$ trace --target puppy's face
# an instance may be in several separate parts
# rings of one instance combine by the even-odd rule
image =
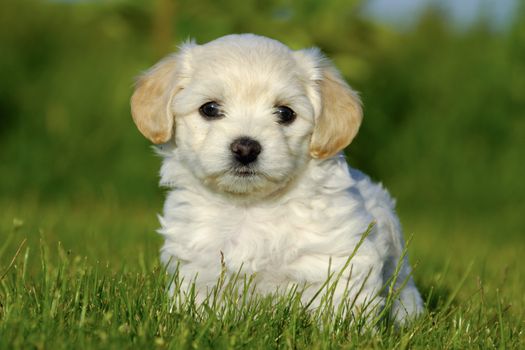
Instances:
[[[187,164],[199,179],[217,191],[235,194],[266,194],[276,191],[290,181],[307,161],[309,141],[314,125],[314,107],[309,99],[305,84],[301,79],[304,75],[287,48],[280,45],[264,46],[254,45],[250,42],[240,46],[238,40],[225,40],[192,49],[190,77],[184,87],[173,99],[172,108],[175,119],[175,142]]]
[[[140,79],[132,99],[132,111],[135,122],[144,135],[155,143],[163,143],[173,139],[182,161],[203,184],[217,192],[238,196],[265,197],[280,190],[299,174],[309,159],[329,157],[345,147],[356,134],[361,118],[361,111],[358,99],[336,72],[316,50],[294,52],[277,41],[252,35],[231,35],[203,45],[187,44],[181,48],[180,52],[161,61]]]

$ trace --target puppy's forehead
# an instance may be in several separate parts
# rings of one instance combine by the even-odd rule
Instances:
[[[266,61],[279,60],[291,60],[291,55],[292,51],[286,46],[279,41],[268,38],[252,35],[244,34],[246,35],[229,35],[210,42],[201,46],[201,55],[216,59],[240,61],[255,63],[261,63]]]
[[[195,75],[221,78],[230,80],[237,83],[263,81],[279,79],[290,79],[297,75],[298,67],[290,49],[278,41],[253,35],[230,35],[200,46],[193,56],[193,67]]]

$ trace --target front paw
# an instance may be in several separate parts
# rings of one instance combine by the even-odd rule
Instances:
[[[401,326],[406,324],[412,320],[423,314],[425,310],[422,299],[417,289],[409,286],[402,290],[398,298],[394,302],[391,309],[391,316],[395,323]]]

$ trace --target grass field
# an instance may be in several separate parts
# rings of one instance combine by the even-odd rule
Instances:
[[[106,198],[99,203],[80,204],[59,202],[45,205],[30,199],[17,203],[1,203],[4,210],[0,217],[2,237],[6,237],[1,247],[0,318],[0,348],[169,348],[175,349],[288,348],[312,349],[369,347],[380,348],[434,348],[446,349],[483,348],[518,349],[524,347],[524,313],[525,301],[523,281],[525,269],[519,262],[525,248],[523,241],[511,236],[507,239],[479,238],[479,234],[459,227],[451,231],[426,224],[406,223],[407,232],[413,234],[410,246],[411,261],[415,264],[415,279],[425,299],[429,313],[405,329],[398,329],[382,321],[372,331],[343,319],[323,313],[307,313],[293,296],[257,299],[240,306],[232,302],[203,307],[189,303],[182,305],[176,304],[170,312],[171,303],[165,291],[168,280],[158,263],[157,251],[161,241],[154,231],[157,225],[154,213],[159,207],[124,205]]]

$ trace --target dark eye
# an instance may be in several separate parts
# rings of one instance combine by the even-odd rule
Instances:
[[[286,106],[279,106],[277,107],[276,108],[275,113],[278,117],[278,122],[283,125],[288,125],[292,123],[295,119],[296,117],[296,113],[290,108]]]
[[[208,120],[221,118],[223,115],[220,109],[220,105],[216,102],[215,101],[211,101],[204,104],[199,108],[199,112],[201,116]]]

